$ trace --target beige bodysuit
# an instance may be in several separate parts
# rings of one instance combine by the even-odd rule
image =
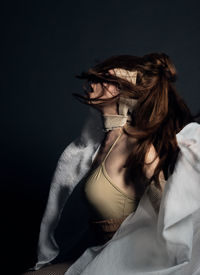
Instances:
[[[115,233],[118,229],[123,221],[128,215],[136,211],[139,203],[139,198],[135,196],[127,194],[117,186],[114,183],[107,173],[105,166],[105,162],[110,153],[117,142],[121,136],[122,130],[120,134],[117,138],[109,150],[101,164],[93,171],[86,180],[84,188],[85,195],[87,200],[92,207],[95,213],[95,218],[92,219],[91,224],[93,228],[96,233],[96,237],[98,244],[102,244],[110,240]],[[150,199],[155,210],[158,214],[162,193],[157,187],[156,188],[153,181],[152,181],[147,191]],[[162,185],[165,184],[165,180],[162,184]]]
[[[132,196],[127,194],[114,184],[112,180],[109,176],[106,170],[105,166],[105,162],[110,153],[117,142],[121,136],[123,131],[121,131],[119,135],[109,150],[101,164],[94,170],[88,178],[85,184],[85,191],[86,197],[89,202],[95,209],[99,214],[102,219],[121,218],[126,217],[136,209],[137,205],[136,198]]]

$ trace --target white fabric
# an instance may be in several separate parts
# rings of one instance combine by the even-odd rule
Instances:
[[[89,170],[105,134],[102,130],[103,126],[102,120],[99,112],[92,108],[91,108],[87,119],[83,126],[80,136],[66,147],[59,159],[53,177],[51,184],[47,203],[45,211],[41,222],[37,253],[37,262],[33,268],[29,270],[37,270],[44,266],[51,261],[56,258],[59,252],[59,248],[56,243],[54,237],[54,232],[59,223],[60,216],[65,203],[78,183]]]
[[[147,190],[144,194],[135,213],[129,215],[124,221],[111,240],[104,245],[88,248],[82,255],[68,270],[64,275],[76,275],[81,274],[93,275],[97,274],[106,275],[112,274],[119,275],[140,274],[157,275],[161,274],[194,275],[200,274],[200,157],[200,125],[196,123],[190,123],[181,130],[177,135],[178,144],[181,150],[173,174],[166,183],[161,201],[160,210],[158,214],[155,211],[149,198]],[[70,144],[65,150],[58,163],[52,183],[47,207],[41,225],[39,244],[38,262],[34,268],[37,269],[49,262],[57,256],[59,249],[56,244],[53,235],[54,228],[57,226],[60,214],[66,200],[75,186],[88,170],[97,152],[103,136],[100,120],[92,125],[92,121],[88,121],[79,140]],[[67,190],[65,199],[61,201],[61,194],[62,190]]]

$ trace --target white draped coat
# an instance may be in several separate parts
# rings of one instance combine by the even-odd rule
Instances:
[[[66,272],[65,275],[140,275],[165,275],[169,274],[184,275],[200,275],[200,126],[196,121],[185,126],[177,135],[177,140],[180,151],[173,174],[169,177],[165,185],[160,205],[159,212],[156,212],[153,206],[146,190],[143,195],[136,211],[128,216],[123,222],[110,241],[103,245],[89,247],[85,251]],[[89,170],[94,159],[99,149],[104,136],[100,114],[95,109],[91,109],[89,116],[84,125],[80,137],[69,144],[59,158],[57,166],[51,183],[48,201],[44,215],[41,223],[38,246],[38,260],[34,268],[37,270],[57,257],[59,249],[54,237],[55,228],[58,226],[60,217],[65,203],[75,187]]]

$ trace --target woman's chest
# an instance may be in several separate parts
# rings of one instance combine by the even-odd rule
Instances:
[[[130,178],[128,174],[128,170],[127,167],[124,167],[126,161],[130,154],[133,147],[133,142],[126,141],[128,140],[126,139],[122,139],[112,148],[113,149],[109,152],[112,142],[110,143],[102,144],[99,149],[97,154],[93,162],[91,169],[91,174],[97,167],[102,166],[105,173],[113,184],[121,190],[121,191],[130,196],[133,197],[135,196],[135,192],[134,183]]]

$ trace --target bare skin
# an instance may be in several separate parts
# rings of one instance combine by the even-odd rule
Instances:
[[[105,167],[109,176],[118,187],[128,195],[133,196],[135,195],[134,181],[127,183],[127,177],[125,178],[127,168],[123,167],[136,141],[134,138],[122,133],[122,134],[118,141],[115,145],[107,158],[105,162]],[[93,169],[95,169],[103,160],[108,151],[120,133],[120,129],[115,129],[107,133],[103,143],[102,143],[99,151],[93,163]],[[158,157],[156,159],[156,152],[154,146],[152,145],[147,153],[145,162],[148,163],[152,161],[155,158],[154,162],[150,165],[144,164],[144,171],[148,179],[152,176],[156,166],[159,160]],[[117,114],[117,103],[113,103],[105,106],[98,106],[99,111],[103,114]],[[119,93],[119,92],[115,86],[110,84],[105,84],[106,88],[104,94],[99,98],[111,98]],[[94,98],[100,95],[102,91],[102,86],[98,83],[91,84],[93,92],[89,94],[90,98]],[[111,73],[113,71],[108,71]],[[162,177],[164,175],[159,175]]]

